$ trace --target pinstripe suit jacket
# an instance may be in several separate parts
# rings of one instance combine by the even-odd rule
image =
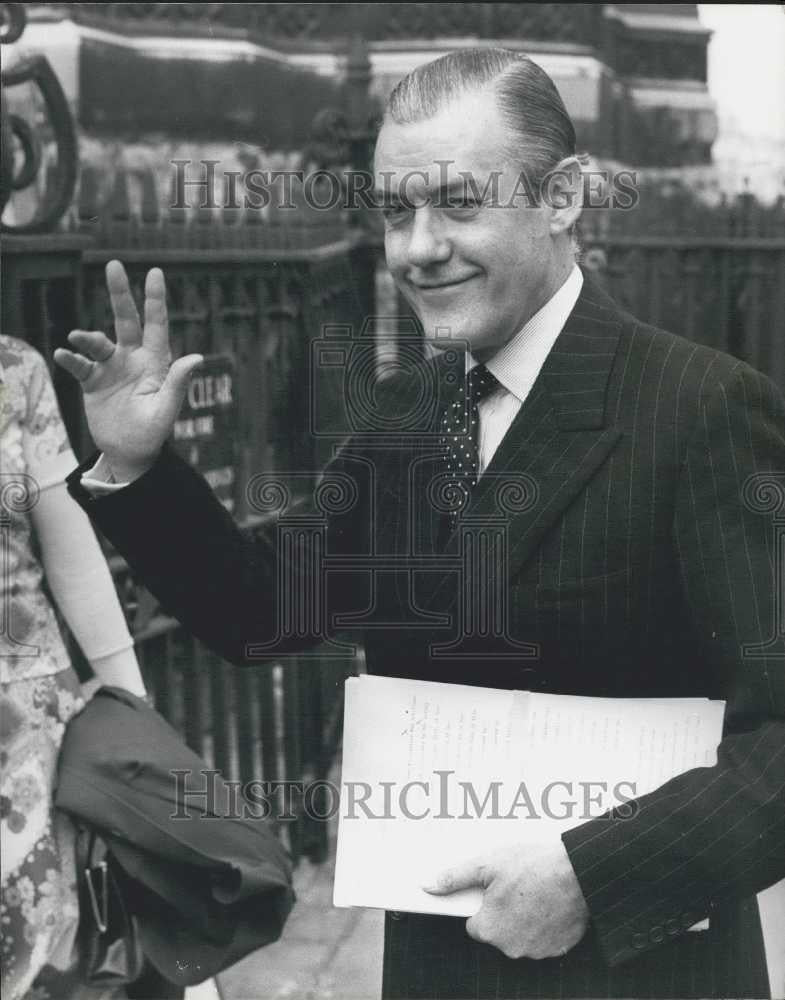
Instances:
[[[326,474],[351,495],[347,504],[320,501],[325,530],[318,544],[339,572],[327,573],[325,610],[336,628],[362,628],[369,672],[555,692],[612,696],[705,696],[727,700],[725,732],[716,767],[689,772],[639,800],[635,816],[591,820],[563,836],[591,912],[590,931],[563,960],[512,960],[468,938],[461,919],[391,914],[386,923],[384,991],[388,997],[765,996],[768,990],[755,892],[785,876],[785,645],[775,603],[775,499],[785,496],[785,407],[773,384],[740,361],[636,322],[588,281],[529,395],[471,498],[464,524],[436,557],[440,517],[428,490],[443,468],[433,436],[445,398],[423,407],[423,380],[398,380],[378,400],[381,411],[422,413],[421,422],[404,441],[356,436],[340,452]],[[78,483],[91,458],[70,479],[71,491],[164,604],[199,636],[236,664],[246,663],[248,642],[267,642],[271,655],[296,650],[318,637],[306,628],[281,636],[280,623],[291,610],[282,597],[281,530],[243,539],[198,476],[166,450],[150,473],[110,498],[92,499]],[[504,539],[481,584],[466,572],[462,557],[471,534]],[[314,548],[301,531],[285,563],[292,594],[314,573]],[[487,602],[497,627],[474,628],[469,611]],[[708,931],[686,930],[708,916]]]

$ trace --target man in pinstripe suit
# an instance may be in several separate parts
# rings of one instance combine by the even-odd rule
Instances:
[[[421,503],[429,484],[444,473],[445,451],[432,444],[452,401],[446,353],[430,364],[440,396],[412,438],[385,452],[357,433],[326,471],[354,482],[355,504],[327,518],[327,550],[331,555],[418,554],[424,559],[416,570],[339,573],[327,582],[330,611],[362,621],[369,672],[583,695],[658,697],[703,696],[727,700],[725,731],[715,767],[691,771],[636,801],[635,811],[588,821],[537,851],[510,849],[434,876],[435,894],[477,884],[484,888],[483,907],[468,923],[451,918],[387,914],[383,986],[386,997],[766,996],[768,989],[755,893],[785,876],[785,653],[776,618],[773,526],[760,500],[785,474],[785,407],[773,384],[741,362],[638,323],[583,277],[573,260],[571,230],[579,212],[573,128],[551,81],[527,59],[497,50],[469,50],[446,57],[405,77],[392,96],[377,147],[376,172],[385,213],[387,265],[427,331],[468,341],[467,369],[482,363],[495,381],[478,406],[477,480],[462,516],[480,521],[504,513],[509,543],[497,580],[510,611],[503,633],[454,637],[412,613],[444,614],[454,627],[463,590],[478,581],[428,568],[428,554],[456,552],[462,535],[444,513]],[[274,535],[245,544],[205,484],[163,445],[197,357],[169,364],[162,275],[150,272],[143,334],[121,268],[107,269],[117,323],[117,345],[98,332],[71,335],[82,356],[63,351],[56,359],[82,381],[92,434],[104,454],[73,473],[69,488],[167,608],[230,661],[246,663],[248,643],[267,639],[270,653],[287,654],[319,636],[280,635],[277,588],[280,566]],[[377,397],[382,415],[416,411],[422,384],[399,376]],[[532,502],[500,511],[498,484],[534,483]],[[506,195],[523,173],[538,195],[522,204]],[[308,559],[286,566],[295,576]]]

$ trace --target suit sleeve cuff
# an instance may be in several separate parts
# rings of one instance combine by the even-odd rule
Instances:
[[[122,482],[118,482],[115,478],[111,468],[103,453],[101,453],[94,465],[83,473],[81,477],[81,482],[85,490],[94,496],[107,495],[122,489],[129,484]]]
[[[704,899],[696,898],[691,906],[683,900],[666,899],[659,890],[657,883],[648,883],[633,849],[624,844],[628,836],[623,818],[601,817],[563,832],[561,838],[569,857],[589,909],[593,928],[602,954],[607,964],[612,967],[639,957],[644,953],[683,935],[694,927],[700,929],[711,908]]]
[[[69,494],[87,511],[92,514],[106,501],[132,494],[137,488],[142,487],[159,464],[167,458],[169,451],[168,445],[164,445],[155,463],[150,469],[137,479],[127,483],[115,481],[110,465],[103,454],[96,451],[68,475],[65,480]]]

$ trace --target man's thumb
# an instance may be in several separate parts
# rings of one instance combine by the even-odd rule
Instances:
[[[199,354],[191,354],[177,359],[171,364],[162,388],[164,395],[172,401],[173,417],[178,412],[186,393],[191,375],[203,364],[204,360],[203,356]]]
[[[489,874],[484,866],[475,859],[446,870],[437,875],[431,882],[422,886],[425,891],[434,895],[443,895],[448,894],[475,886],[486,887],[489,880]]]

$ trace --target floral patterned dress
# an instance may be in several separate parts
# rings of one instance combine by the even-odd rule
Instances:
[[[97,998],[101,993],[80,983],[75,941],[78,918],[73,825],[65,815],[51,808],[58,753],[67,721],[83,706],[80,684],[71,666],[52,606],[46,595],[31,513],[40,491],[75,465],[44,359],[25,342],[0,335],[0,621],[4,627],[0,628],[0,849],[2,857],[2,897],[0,903],[2,942],[2,993],[5,1000],[63,1000],[74,997]]]

